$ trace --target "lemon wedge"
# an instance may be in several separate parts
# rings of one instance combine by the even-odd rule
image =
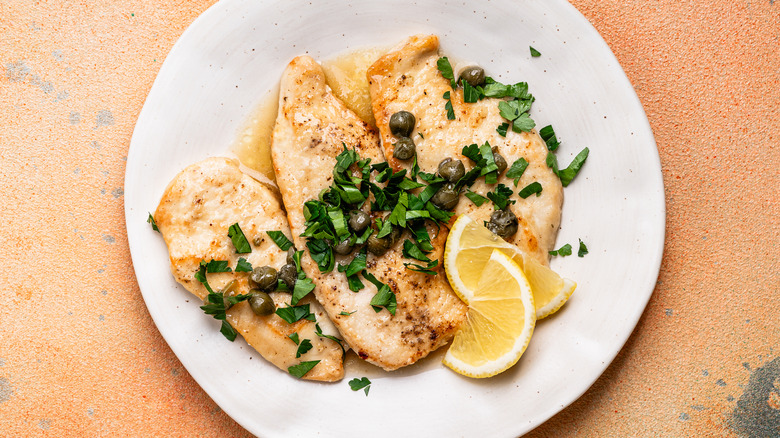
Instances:
[[[522,268],[531,286],[534,298],[537,319],[542,319],[554,313],[562,307],[571,296],[576,287],[576,282],[561,277],[556,273],[533,258],[525,255],[515,246],[508,243],[466,215],[461,215],[453,225],[447,239],[444,257],[444,264],[450,284],[456,292],[460,289],[470,289],[474,287],[494,249],[499,249]]]
[[[471,377],[480,378],[493,376],[507,369],[516,363],[526,349],[534,329],[536,320],[534,303],[530,285],[519,266],[500,250],[493,250],[486,261],[478,279],[468,279],[472,287],[453,288],[459,296],[468,306],[467,319],[456,334],[452,343],[443,360],[444,364],[458,373]]]

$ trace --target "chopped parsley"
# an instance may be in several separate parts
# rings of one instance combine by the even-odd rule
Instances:
[[[452,67],[447,57],[442,57],[437,60],[437,68],[441,74],[444,78],[450,80],[451,88],[454,89],[457,87],[457,82],[454,76],[454,72]]]
[[[338,315],[343,316],[348,316],[352,314],[356,313],[356,311],[349,312],[343,311],[338,314]]]
[[[288,373],[295,377],[299,379],[303,377],[317,365],[321,360],[314,360],[312,361],[304,361],[296,365],[288,367]]]
[[[556,135],[552,126],[548,125],[538,130],[541,137],[545,142],[549,151],[554,151],[558,148],[560,143],[558,141]]]
[[[384,308],[394,316],[397,308],[397,303],[395,294],[388,285],[381,282],[374,276],[367,271],[362,272],[363,277],[370,282],[375,285],[378,290],[377,294],[375,294],[370,303],[375,312],[379,313]]]
[[[540,57],[541,55],[541,53],[533,47],[529,46],[531,56],[534,57]]]
[[[539,182],[533,182],[522,189],[518,194],[521,198],[525,199],[534,194],[539,197],[543,189],[542,186]]]
[[[364,390],[366,396],[368,396],[370,388],[371,382],[366,376],[361,378],[354,378],[348,382],[350,387],[354,391],[358,391],[362,389]]]
[[[306,305],[283,307],[277,308],[275,312],[278,316],[288,323],[291,324],[304,319],[314,322],[315,320],[315,315],[310,312],[310,304],[304,304]]]
[[[548,153],[547,162],[548,165],[559,177],[563,186],[567,187],[576,176],[585,162],[589,154],[589,148],[586,147],[574,158],[567,168],[559,170],[556,157],[550,153]]]
[[[155,220],[151,213],[149,213],[147,221],[147,223],[151,224],[153,230],[159,232],[160,232]]]
[[[509,199],[513,193],[512,189],[508,187],[503,184],[498,184],[495,191],[487,193],[487,197],[492,201],[496,210],[503,210],[510,204],[514,204],[516,201]]]
[[[251,253],[251,247],[243,232],[237,222],[229,227],[228,234],[232,241],[237,253],[242,254]]]
[[[525,158],[522,157],[513,162],[513,163],[507,171],[505,175],[506,177],[514,180],[514,184],[517,188],[519,181],[529,164]]]
[[[577,252],[578,257],[584,257],[584,255],[588,254],[588,249],[584,242],[580,239],[577,240],[579,240],[579,244],[578,253]]]
[[[235,270],[235,272],[252,272],[252,266],[245,258],[241,257],[238,261]]]
[[[447,101],[445,105],[445,109],[447,113],[447,119],[450,120],[455,120],[456,118],[454,111],[453,105],[452,104],[450,91],[448,91],[444,93],[442,97]]]
[[[488,201],[488,198],[485,197],[469,190],[465,192],[465,196],[474,203],[478,207]]]
[[[279,231],[266,231],[268,235],[281,250],[286,251],[294,244],[285,236],[283,232]]]
[[[300,358],[304,354],[313,348],[312,342],[308,339],[299,340],[299,336],[297,332],[293,332],[295,333],[287,336],[298,346],[296,353],[296,358]]]
[[[553,256],[559,256],[563,257],[568,256],[572,254],[572,247],[570,244],[566,244],[556,250],[549,251],[549,254]]]
[[[231,296],[226,296],[221,292],[210,292],[204,305],[199,307],[207,314],[211,315],[216,319],[222,321],[220,332],[231,342],[235,340],[237,333],[233,327],[226,321],[226,312],[229,308],[238,303],[246,300],[250,298],[250,294],[242,294]]]

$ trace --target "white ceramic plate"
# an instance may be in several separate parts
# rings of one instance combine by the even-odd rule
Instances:
[[[632,332],[654,288],[662,254],[665,223],[665,208],[659,157],[646,116],[620,65],[594,28],[565,0],[421,1],[381,0],[310,2],[291,1],[223,0],[208,10],[187,29],[165,60],[141,113],[131,143],[126,172],[125,195],[128,236],[137,278],[148,308],[158,328],[186,369],[223,410],[249,431],[262,436],[517,436],[535,427],[577,399],[607,367]],[[580,284],[574,296],[556,316],[540,322],[525,355],[514,368],[495,378],[480,381],[464,378],[439,365],[440,354],[397,373],[385,373],[367,366],[350,369],[344,381],[329,385],[296,380],[268,364],[240,339],[230,344],[219,332],[217,322],[203,313],[188,293],[171,279],[167,250],[160,235],[146,223],[148,212],[154,211],[166,184],[184,167],[209,156],[226,155],[239,130],[267,92],[275,86],[287,61],[304,52],[319,59],[367,46],[388,46],[416,33],[434,33],[440,36],[442,53],[481,64],[493,76],[505,82],[527,81],[537,99],[531,112],[539,127],[552,123],[562,144],[557,156],[564,167],[585,145],[591,149],[590,157],[576,181],[566,189],[559,244],[585,242],[591,251],[586,257],[554,258],[552,267]],[[373,383],[369,396],[349,390],[348,379],[368,375]],[[542,57],[530,58],[529,45],[541,51]]]

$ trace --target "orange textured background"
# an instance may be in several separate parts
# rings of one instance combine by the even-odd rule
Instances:
[[[123,202],[124,167],[131,135],[140,110],[164,58],[183,31],[213,0],[58,1],[0,1],[0,244],[3,252],[0,282],[0,436],[248,436],[193,381],[161,337],[147,311],[134,277],[125,230]],[[659,147],[665,186],[668,217],[664,258],[655,292],[635,331],[615,361],[585,395],[528,435],[532,437],[606,436],[776,436],[766,432],[780,428],[780,248],[780,151],[780,4],[773,1],[573,0],[573,4],[596,27],[620,61],[646,110]]]

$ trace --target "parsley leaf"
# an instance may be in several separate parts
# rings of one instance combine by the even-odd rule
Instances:
[[[447,119],[450,120],[455,120],[456,118],[450,96],[450,91],[448,91],[443,94],[443,98],[447,100],[447,102],[445,105],[445,109],[447,112]]]
[[[582,166],[585,162],[589,154],[589,149],[586,147],[574,158],[567,168],[558,171],[558,176],[560,177],[562,185],[566,188],[576,176],[579,172]]]
[[[310,305],[308,304],[298,306],[293,306],[277,308],[275,312],[278,316],[288,323],[291,324],[303,319],[311,321],[315,321],[315,316],[310,311]]]
[[[299,358],[304,354],[313,348],[313,346],[310,340],[308,339],[304,339],[298,344],[298,348],[296,352],[296,358]]]
[[[199,281],[206,288],[209,293],[214,293],[207,280],[206,275],[207,273],[230,272],[227,261],[213,260],[206,262],[205,260],[201,260],[198,271],[194,275],[195,279]]]
[[[524,199],[534,194],[540,197],[543,188],[539,182],[533,182],[522,189],[517,195]]]
[[[480,206],[489,200],[487,198],[469,190],[465,192],[465,196],[470,200],[477,206]]]
[[[352,314],[356,313],[356,311],[349,312],[343,311],[338,314],[338,315],[343,316],[348,316]]]
[[[450,80],[451,88],[454,89],[457,87],[457,82],[454,76],[453,69],[447,57],[442,57],[437,60],[437,68],[441,74],[444,78]],[[445,97],[448,99],[450,97]]]
[[[348,382],[350,387],[354,391],[359,391],[360,389],[364,389],[365,395],[368,396],[369,391],[371,382],[366,376],[361,378],[354,378]]]
[[[232,241],[237,253],[242,254],[247,253],[251,253],[251,247],[240,227],[237,222],[229,227],[228,234]]]
[[[370,303],[373,308],[377,313],[381,311],[382,307],[386,308],[394,316],[397,306],[396,296],[388,285],[381,282],[374,276],[367,271],[362,272],[363,277],[377,287],[378,291],[371,300]]]
[[[541,53],[534,48],[530,46],[529,47],[531,56],[533,57],[537,57],[541,56]]]
[[[499,125],[496,130],[500,136],[501,135],[502,137],[506,137],[508,129],[509,129],[509,124],[507,123],[503,123]]]
[[[403,248],[402,253],[405,257],[415,259],[421,261],[428,262],[432,260],[425,255],[421,248],[410,240],[406,239],[403,244]]]
[[[584,257],[584,255],[588,254],[588,249],[584,242],[580,239],[577,240],[579,240],[579,244],[578,253],[577,252],[578,257]]]
[[[478,101],[480,97],[480,94],[477,89],[473,87],[466,81],[462,79],[461,84],[463,86],[464,100],[465,103],[474,103]]]
[[[311,361],[305,361],[293,366],[288,367],[288,373],[295,377],[299,379],[303,377],[321,361],[319,360],[315,360]]]
[[[404,263],[404,265],[408,270],[424,273],[430,275],[437,275],[437,272],[432,269],[438,266],[438,260],[431,260],[424,266],[419,264],[413,263]]]
[[[295,332],[287,336],[297,345],[300,343],[299,336],[297,332]]]
[[[572,254],[572,246],[569,244],[565,244],[560,248],[556,250],[550,251],[549,252],[550,255],[557,256],[562,256],[560,257],[568,256]]]
[[[560,144],[557,139],[556,135],[552,126],[548,125],[540,129],[539,133],[541,137],[545,142],[549,151],[556,151]]]
[[[529,164],[525,158],[521,157],[513,162],[513,163],[507,171],[505,175],[506,177],[514,180],[515,187],[518,187],[519,181]]]
[[[503,184],[498,184],[495,191],[487,193],[487,197],[493,202],[496,210],[502,210],[506,208],[510,203],[514,205],[515,201],[508,198],[513,194],[512,189],[508,187]]]
[[[231,307],[239,302],[244,301],[250,298],[249,294],[230,296],[226,297],[222,292],[210,292],[207,296],[206,302],[200,308],[207,314],[218,320],[222,321],[220,332],[231,342],[235,340],[237,333],[233,327],[226,321],[226,311]]]
[[[283,232],[279,231],[266,231],[268,235],[281,250],[286,251],[294,244],[285,236]]]
[[[150,225],[151,224],[153,230],[159,232],[160,232],[158,227],[156,223],[154,218],[151,213],[149,213],[147,221]]]
[[[298,278],[295,283],[291,299],[291,305],[296,306],[300,300],[306,296],[312,291],[314,290],[315,286],[314,282],[309,278]]]
[[[535,127],[535,123],[530,117],[527,113],[523,113],[517,118],[513,121],[512,128],[513,131],[518,133],[523,132],[529,132]]]
[[[252,265],[243,257],[238,259],[237,265],[235,269],[235,272],[251,272],[253,268],[252,269]]]

